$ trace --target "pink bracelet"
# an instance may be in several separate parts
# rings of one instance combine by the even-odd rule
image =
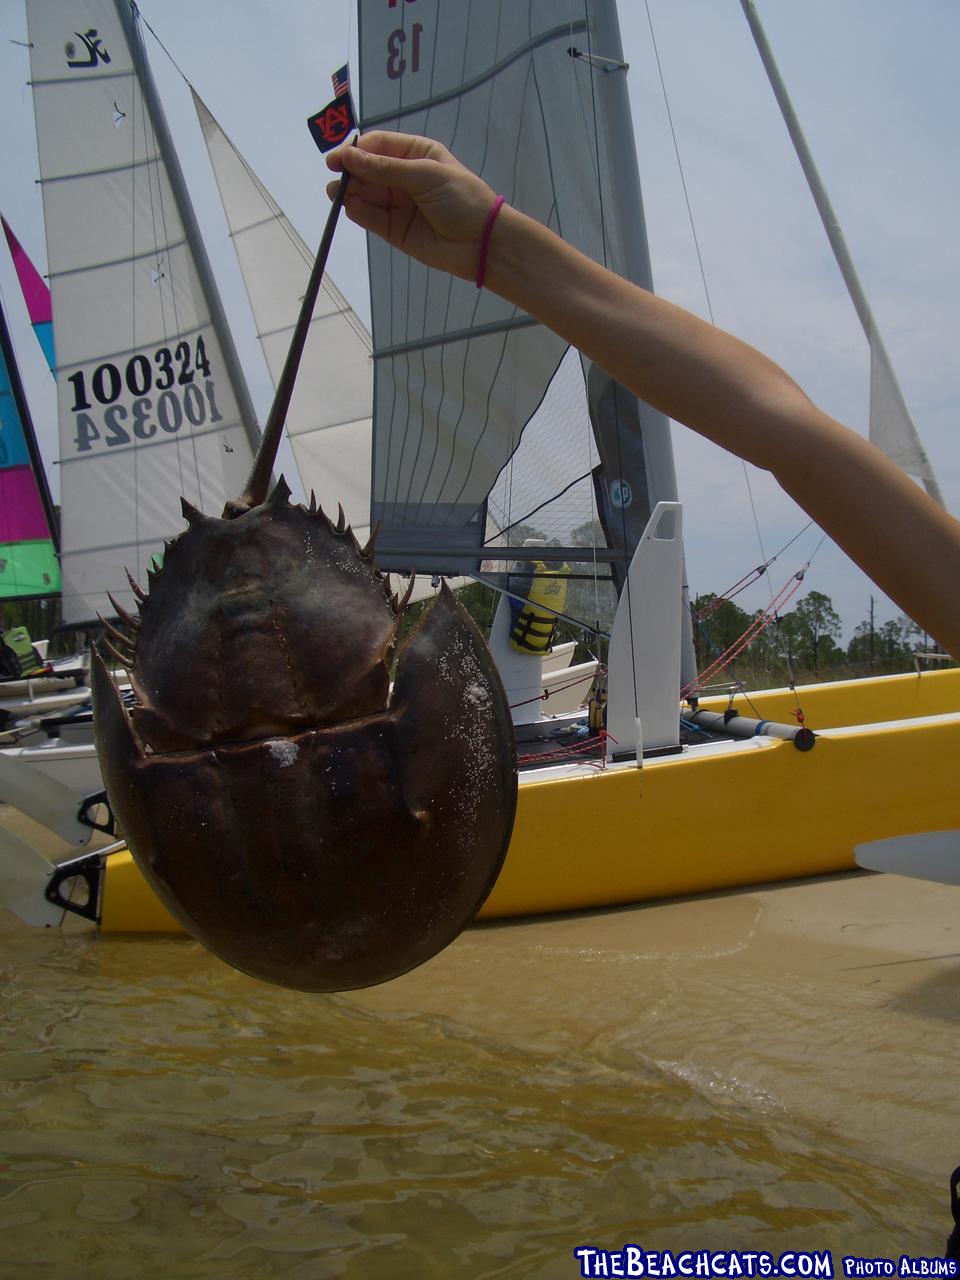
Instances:
[[[476,287],[481,290],[485,281],[488,253],[493,227],[501,208],[505,202],[505,197],[501,194],[494,201],[487,215],[481,241],[476,280]]]

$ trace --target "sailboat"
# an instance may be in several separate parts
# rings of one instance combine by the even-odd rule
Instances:
[[[539,325],[492,296],[434,273],[371,243],[374,384],[367,508],[349,516],[359,525],[380,521],[379,558],[384,568],[479,578],[502,592],[490,640],[516,711],[521,773],[517,824],[505,868],[482,914],[503,916],[585,908],[849,869],[855,844],[955,825],[946,772],[960,741],[960,673],[949,671],[811,687],[802,691],[803,725],[790,689],[751,695],[749,712],[727,697],[697,696],[683,586],[682,522],[667,423]],[[65,509],[77,493],[100,494],[64,564],[65,592],[79,612],[111,610],[93,563],[143,573],[160,540],[180,531],[172,493],[211,511],[241,487],[257,431],[130,8],[96,0],[80,47],[68,22],[31,14],[31,56],[56,323],[68,335],[58,356]],[[640,284],[651,284],[616,13],[612,0],[594,0],[572,21],[545,4],[505,11],[494,29],[473,4],[454,22],[449,7],[422,0],[415,8],[360,3],[361,102],[364,127],[396,128],[438,136],[512,201]],[[533,566],[560,564],[574,589],[567,613],[593,632],[609,631],[606,729],[595,733],[584,716],[555,717],[540,713],[542,655],[519,652],[509,641]],[[103,929],[173,928],[125,852],[102,859],[96,913]],[[720,849],[685,814],[727,812],[732,794],[751,817]],[[228,216],[239,254],[271,224],[290,236],[276,208],[266,219]],[[98,308],[99,324],[78,325],[69,308],[84,311],[96,278],[117,305]],[[681,733],[678,690],[694,693],[695,732]],[[72,249],[64,230],[89,206],[93,221]],[[233,153],[200,108],[211,152]],[[318,435],[358,423],[357,406]],[[577,450],[557,448],[579,431]]]
[[[89,658],[87,650],[46,662],[47,640],[33,641],[21,627],[20,645],[40,670],[25,669],[23,679],[4,679],[0,687],[0,722],[4,727],[2,754],[36,768],[42,776],[68,783],[78,793],[90,794],[103,789],[99,766],[93,747],[91,696],[87,681]],[[5,385],[0,390],[9,448],[2,450],[9,463],[4,477],[0,516],[5,532],[33,533],[33,538],[20,537],[3,555],[4,599],[59,598],[61,590],[59,522],[36,437],[6,318],[2,317]],[[51,374],[56,372],[50,291],[4,217],[2,226],[30,321]],[[7,798],[0,787],[0,799]]]

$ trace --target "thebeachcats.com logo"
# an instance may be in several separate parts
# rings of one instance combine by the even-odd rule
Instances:
[[[721,1250],[655,1251],[627,1243],[620,1250],[606,1250],[587,1244],[573,1249],[581,1278],[646,1277],[655,1280],[677,1277],[721,1277],[725,1280],[738,1280],[742,1277],[785,1277],[792,1280],[832,1280],[836,1276],[846,1280],[885,1280],[889,1277],[956,1277],[960,1272],[960,1264],[951,1259],[903,1255],[899,1259],[862,1257],[850,1255],[842,1256],[842,1270],[835,1271],[831,1251],[786,1251],[776,1255],[767,1251]]]

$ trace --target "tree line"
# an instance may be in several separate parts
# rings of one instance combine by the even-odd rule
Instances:
[[[841,645],[842,622],[829,596],[814,590],[803,596],[790,611],[774,615],[731,664],[739,677],[751,680],[782,676],[783,681],[837,678],[889,674],[914,670],[918,660],[927,667],[926,656],[938,653],[938,647],[909,617],[901,616],[878,625],[874,620],[872,598],[869,616],[858,624],[847,646]],[[698,670],[702,671],[737,642],[761,616],[744,611],[732,601],[711,593],[696,596],[691,605]]]

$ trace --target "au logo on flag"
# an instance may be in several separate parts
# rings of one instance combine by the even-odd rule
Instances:
[[[326,151],[339,145],[346,140],[355,125],[351,100],[348,96],[335,99],[316,114],[308,118],[308,127],[314,140],[321,151]]]

